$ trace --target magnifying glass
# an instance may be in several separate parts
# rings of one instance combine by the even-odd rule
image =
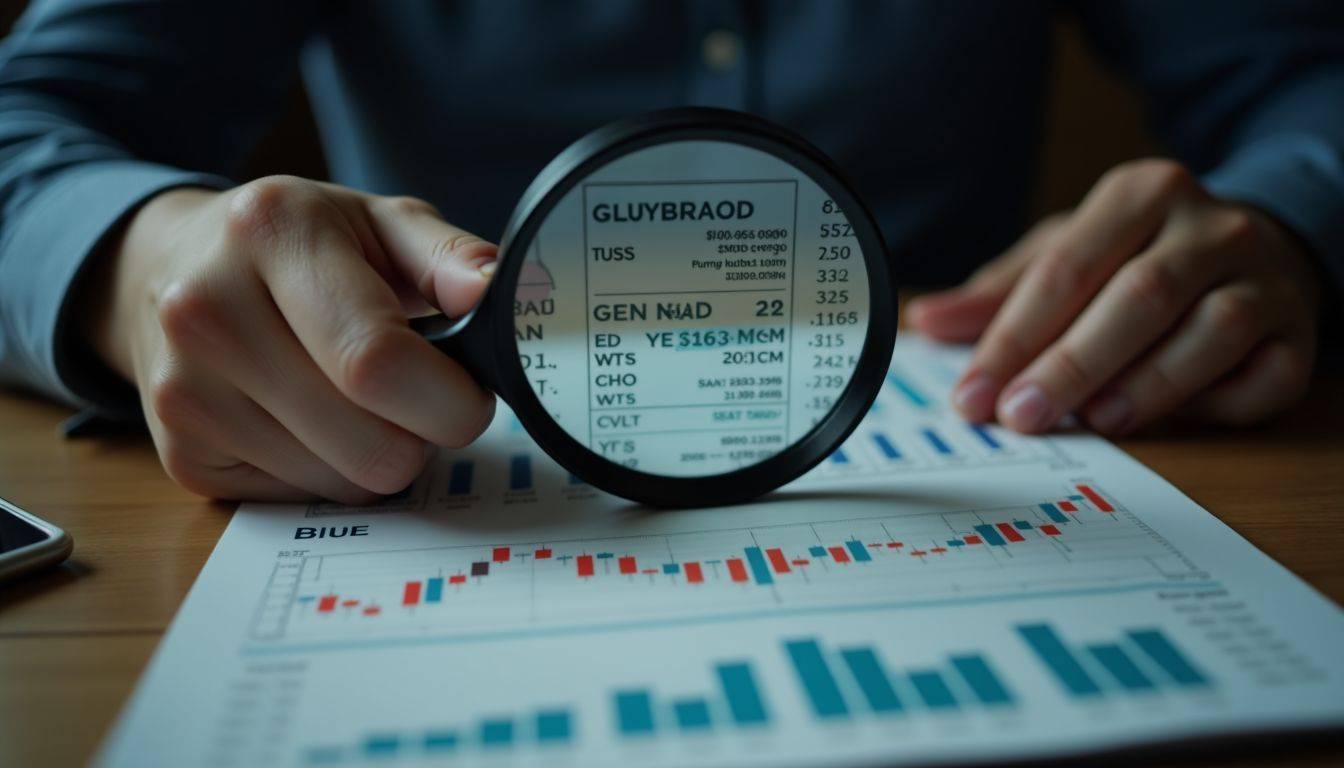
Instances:
[[[496,275],[480,304],[460,320],[437,316],[414,320],[416,329],[503,399],[538,445],[563,467],[594,487],[653,506],[709,506],[741,502],[790,482],[826,457],[847,437],[872,404],[888,369],[898,321],[895,286],[879,228],[831,161],[804,140],[759,118],[723,109],[682,108],[657,112],[597,129],[565,150],[531,183],[504,229]]]

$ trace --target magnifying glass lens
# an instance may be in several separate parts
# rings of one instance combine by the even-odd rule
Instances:
[[[729,141],[679,140],[631,151],[589,172],[550,209],[529,242],[513,244],[527,253],[514,290],[514,324],[518,358],[538,401],[565,433],[603,459],[641,472],[679,478],[718,475],[760,463],[801,440],[833,410],[853,376],[869,329],[870,295],[864,253],[841,206],[804,171],[765,151]]]

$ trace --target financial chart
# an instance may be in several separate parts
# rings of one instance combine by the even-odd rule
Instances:
[[[1206,578],[1204,573],[1094,483],[1074,482],[1046,501],[984,509],[896,514],[589,539],[530,540],[333,554],[287,553],[277,559],[251,634],[257,641],[312,640],[478,633],[529,627],[590,626],[600,622],[660,621],[754,611],[763,613],[825,611],[838,607],[971,595],[989,596],[1051,587],[1108,586],[1144,579],[1177,582]]]
[[[408,490],[373,507],[246,506],[235,516],[101,757],[107,765],[736,765],[889,764],[1035,758],[1248,731],[1336,727],[1344,720],[1344,683],[1338,674],[1344,627],[1339,611],[1151,472],[1096,437],[1073,433],[1031,438],[958,421],[944,404],[965,353],[903,340],[873,411],[843,446],[805,477],[760,502],[727,508],[656,512],[604,495],[567,474],[537,449],[507,412],[473,448],[443,456]]]

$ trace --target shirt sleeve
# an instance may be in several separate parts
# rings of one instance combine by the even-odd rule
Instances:
[[[1314,250],[1338,292],[1344,295],[1344,3],[1327,0],[1196,0],[1165,2],[1096,0],[1077,5],[1083,24],[1105,59],[1136,80],[1149,96],[1149,118],[1157,134],[1175,155],[1199,172],[1213,194],[1259,206],[1288,226]]]
[[[126,385],[93,360],[71,329],[73,289],[91,258],[139,205],[161,191],[180,186],[228,187],[228,175],[259,137],[293,81],[298,52],[316,16],[315,2],[215,2],[208,0],[38,0],[0,45],[0,384],[19,386],[72,404],[118,410],[136,407]]]

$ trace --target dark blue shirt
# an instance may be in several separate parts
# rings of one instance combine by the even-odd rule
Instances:
[[[68,333],[71,285],[107,233],[145,198],[174,185],[222,186],[283,103],[295,67],[302,67],[335,181],[374,192],[424,196],[456,224],[494,239],[525,184],[555,153],[592,127],[638,112],[680,104],[716,105],[755,112],[798,131],[837,159],[878,215],[905,284],[954,281],[1010,243],[1022,228],[1041,122],[1051,15],[1061,4],[1042,2],[633,2],[549,3],[406,0],[38,0],[0,50],[0,378],[75,402],[104,399],[99,378],[88,373]],[[1344,285],[1344,3],[1292,0],[1108,1],[1070,4],[1103,56],[1145,88],[1155,128],[1173,154],[1197,170],[1216,193],[1262,206],[1298,232],[1324,259],[1337,285]]]

